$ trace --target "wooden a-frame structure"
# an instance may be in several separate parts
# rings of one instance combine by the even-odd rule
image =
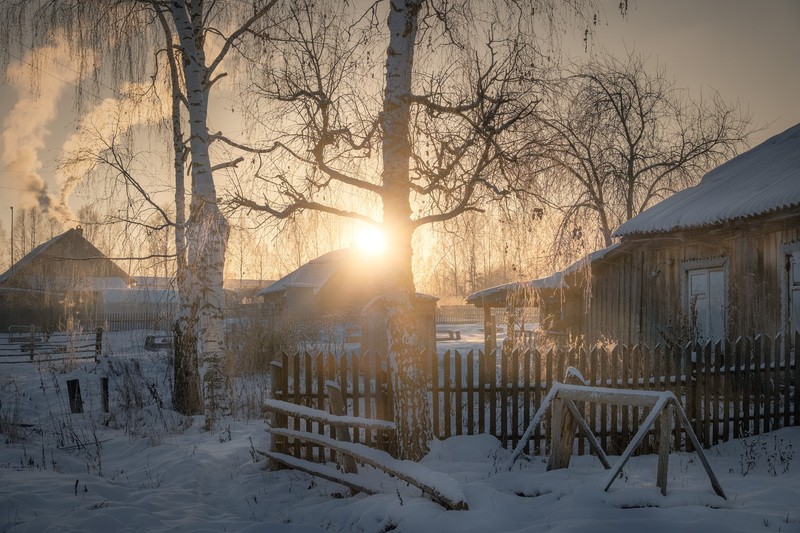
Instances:
[[[549,468],[562,468],[568,465],[575,435],[575,425],[565,431],[564,426],[573,422],[581,429],[603,465],[609,472],[604,483],[604,490],[608,490],[647,432],[655,424],[656,418],[660,420],[657,484],[666,496],[668,460],[670,447],[670,438],[675,418],[679,418],[708,476],[715,493],[723,498],[727,499],[713,471],[682,407],[671,391],[664,392],[606,388],[555,383],[536,412],[525,433],[505,465],[506,470],[510,471],[548,409],[552,408],[552,423]],[[576,402],[591,402],[633,406],[650,409],[649,414],[616,463],[612,466],[593,431],[581,414]]]

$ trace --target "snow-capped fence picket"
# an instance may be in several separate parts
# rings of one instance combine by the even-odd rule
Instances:
[[[487,433],[495,436],[511,449],[516,446],[546,394],[569,366],[578,368],[590,386],[672,392],[682,406],[703,448],[735,438],[800,424],[800,374],[797,370],[794,346],[800,345],[800,334],[793,337],[760,335],[714,345],[675,347],[624,346],[538,350],[534,349],[497,351],[491,353],[450,351],[429,358],[428,372],[434,434],[441,439],[454,435]],[[391,388],[382,362],[374,357],[349,354],[341,358],[326,354],[280,355],[285,372],[276,389],[282,400],[324,409],[326,380],[336,380],[342,388],[348,414],[370,418],[388,419],[391,415]],[[612,454],[621,453],[650,411],[640,406],[587,402],[583,407],[585,418],[605,450]],[[545,419],[525,444],[527,452],[545,454],[551,425]],[[377,430],[358,431],[354,436],[357,441],[389,451],[392,444]],[[680,420],[673,428],[675,447],[684,450],[694,449]],[[646,453],[657,451],[655,432],[649,431],[638,448]],[[585,437],[577,440],[577,453],[584,454],[591,448]],[[293,421],[294,429],[300,429],[300,421]],[[298,456],[303,451],[298,447],[292,453]]]

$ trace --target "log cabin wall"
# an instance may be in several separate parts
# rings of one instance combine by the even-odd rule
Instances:
[[[800,245],[800,209],[794,209],[734,223],[727,223],[711,228],[647,236],[629,237],[623,240],[622,245],[569,280],[570,285],[585,288],[563,303],[565,311],[580,305],[583,309],[585,329],[581,327],[582,319],[572,318],[572,329],[584,329],[586,341],[593,342],[606,339],[630,345],[639,342],[650,344],[680,341],[688,323],[686,289],[686,266],[695,262],[718,260],[724,264],[726,284],[726,314],[725,335],[731,337],[761,332],[774,335],[786,329],[785,307],[787,250]]]

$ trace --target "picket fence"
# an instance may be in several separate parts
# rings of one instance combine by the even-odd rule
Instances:
[[[760,335],[712,344],[677,347],[624,346],[538,350],[499,350],[492,353],[448,351],[443,356],[427,355],[428,386],[434,435],[441,440],[454,435],[493,434],[507,447],[515,447],[554,381],[562,381],[568,366],[576,367],[590,385],[598,387],[672,391],[682,404],[703,447],[800,423],[800,374],[797,369],[794,346],[800,345],[800,332],[793,339]],[[324,381],[335,380],[346,393],[347,415],[388,420],[392,419],[392,388],[383,359],[369,356],[297,353],[292,355],[280,354],[273,366],[273,396],[282,400],[328,411]],[[622,452],[647,415],[647,409],[591,402],[582,407],[586,419],[609,454]],[[392,443],[377,430],[355,430],[354,440],[393,452]],[[545,454],[550,423],[545,419],[527,444],[528,453]],[[292,442],[288,449],[297,457],[320,459],[325,452],[321,447]],[[288,418],[285,427],[334,435],[330,427]],[[675,449],[691,450],[691,445],[679,423],[674,430]],[[655,448],[655,433],[647,436],[639,450],[647,453]],[[589,453],[588,442],[579,437],[575,448],[578,454]]]

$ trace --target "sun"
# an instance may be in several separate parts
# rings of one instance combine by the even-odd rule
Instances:
[[[354,246],[363,253],[371,255],[381,255],[386,252],[388,244],[386,235],[380,228],[373,226],[365,226],[356,233],[354,239]]]

